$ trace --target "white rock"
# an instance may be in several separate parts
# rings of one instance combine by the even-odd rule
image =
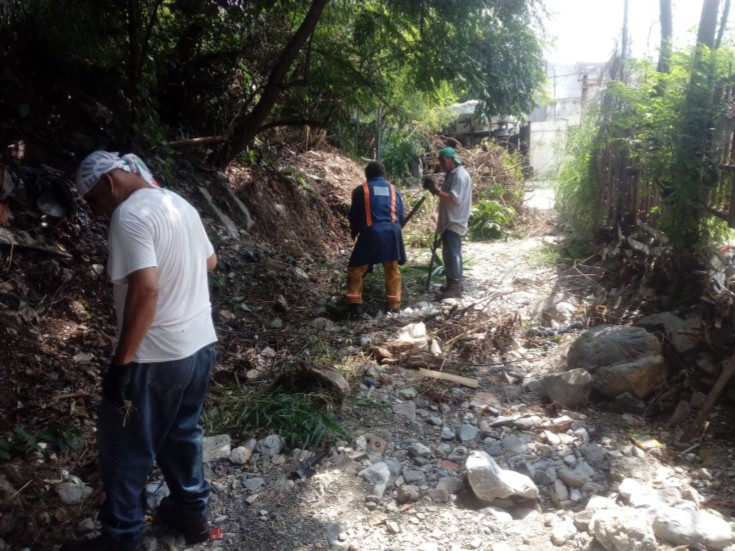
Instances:
[[[478,498],[489,501],[499,498],[506,498],[512,496],[518,496],[530,499],[536,499],[539,494],[538,488],[528,476],[514,471],[501,469],[493,459],[485,451],[472,451],[466,462],[468,480],[473,491]]]
[[[275,350],[268,346],[266,346],[261,350],[259,354],[263,357],[265,357],[272,358],[276,356],[276,354]]]
[[[271,434],[258,442],[257,449],[266,456],[272,458],[281,453],[285,445],[283,440],[278,434]]]
[[[514,520],[511,514],[498,507],[491,506],[480,509],[478,512],[484,515],[488,516],[501,523],[510,523]]]
[[[426,325],[422,322],[414,323],[407,325],[400,330],[395,339],[400,342],[406,342],[414,344],[421,349],[426,349],[428,346],[428,338],[426,332]]]
[[[640,512],[630,508],[616,508],[614,509],[603,509],[596,511],[590,522],[590,532],[601,545],[608,551],[656,551],[658,547],[656,539],[651,527],[645,515],[640,515]]]
[[[56,485],[55,490],[64,504],[71,505],[79,504],[83,499],[92,494],[92,488],[83,484],[79,484],[72,482],[63,482]]]
[[[252,451],[244,446],[240,446],[232,450],[229,457],[229,461],[234,464],[243,465],[249,460],[252,455]]]
[[[231,450],[231,440],[229,435],[226,434],[222,435],[217,435],[203,438],[203,460],[205,463],[224,458],[229,458]]]
[[[570,518],[562,521],[553,526],[551,534],[551,540],[554,545],[561,546],[576,535],[577,530],[572,519]]]
[[[390,477],[390,471],[388,465],[384,462],[380,462],[371,465],[359,472],[359,476],[372,484],[373,483],[375,495],[382,497]]]
[[[727,522],[706,511],[688,511],[667,507],[660,507],[655,510],[655,518],[652,525],[655,535],[662,540],[675,545],[705,545],[707,549],[722,550],[733,542],[732,530]]]

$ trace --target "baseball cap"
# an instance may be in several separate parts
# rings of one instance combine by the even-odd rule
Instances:
[[[456,152],[453,148],[448,147],[442,149],[439,154],[439,157],[444,157],[451,158],[459,165],[463,164],[462,163],[458,156]]]

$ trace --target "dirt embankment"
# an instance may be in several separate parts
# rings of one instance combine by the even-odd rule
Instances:
[[[94,426],[100,367],[106,366],[116,334],[111,293],[104,269],[107,253],[105,219],[93,215],[82,201],[60,202],[70,208],[60,219],[44,213],[36,204],[40,194],[54,184],[46,169],[26,177],[25,193],[13,193],[4,201],[14,214],[8,227],[0,229],[0,486],[0,549],[35,545],[45,549],[50,541],[59,541],[59,533],[70,535],[80,512],[61,503],[49,484],[62,479],[65,472],[81,475],[95,471]],[[283,346],[284,335],[274,320],[285,315],[293,326],[335,291],[339,275],[335,262],[350,237],[345,219],[352,187],[362,182],[362,168],[329,147],[307,152],[284,144],[278,155],[278,169],[234,166],[227,172],[231,188],[250,214],[252,224],[247,232],[248,220],[216,173],[198,169],[184,160],[173,169],[146,158],[162,184],[179,192],[198,207],[219,254],[219,267],[212,279],[212,303],[219,335],[218,366],[222,376],[244,379],[254,349]],[[234,221],[235,235],[217,212]]]

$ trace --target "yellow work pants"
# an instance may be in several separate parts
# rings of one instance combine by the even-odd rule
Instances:
[[[401,301],[401,276],[398,261],[391,261],[383,264],[384,269],[386,296],[387,307],[390,309],[399,308]],[[369,268],[369,265],[360,265],[362,266],[348,267],[347,278],[347,285],[345,303],[350,304],[362,304],[363,279]]]

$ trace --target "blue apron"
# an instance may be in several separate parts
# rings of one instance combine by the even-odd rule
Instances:
[[[366,265],[380,264],[397,260],[401,265],[407,261],[402,237],[401,226],[404,216],[402,198],[398,189],[382,178],[374,178],[353,189],[351,207],[348,215],[352,236],[357,238],[349,263],[350,267]]]

